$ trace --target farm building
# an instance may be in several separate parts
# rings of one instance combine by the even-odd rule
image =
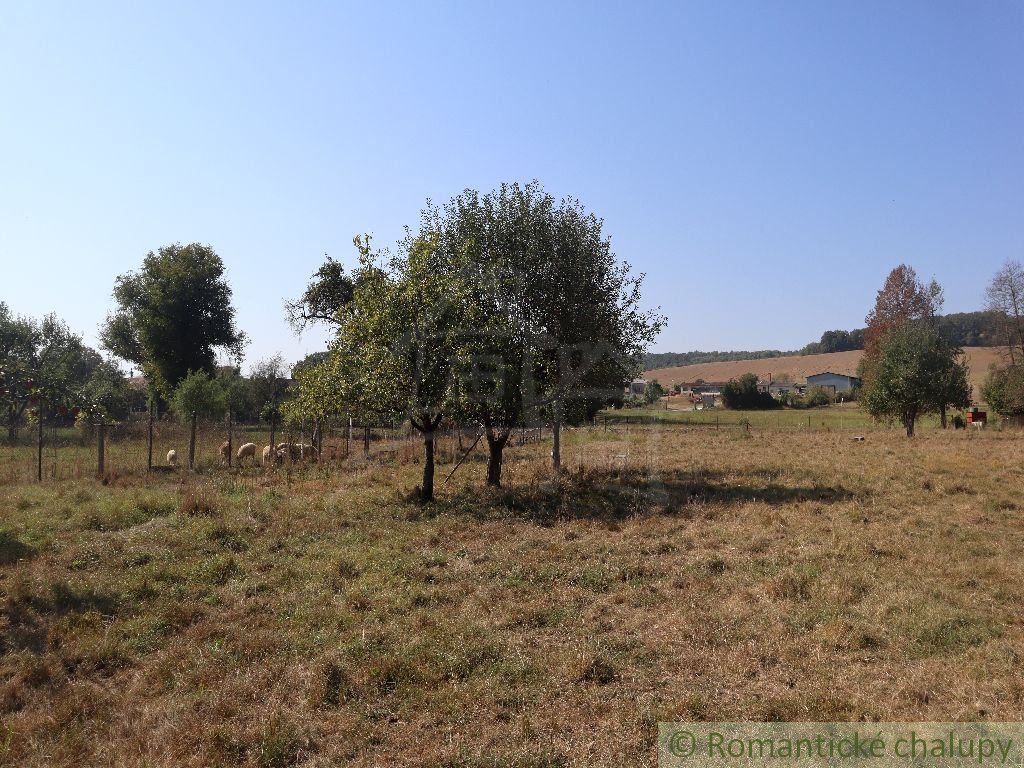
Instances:
[[[777,397],[783,394],[793,393],[803,395],[806,389],[806,385],[791,382],[773,381],[769,384],[768,390],[770,394]]]
[[[830,372],[824,372],[807,376],[806,382],[808,387],[817,387],[837,393],[842,392],[847,392],[860,384],[860,379],[856,377],[847,375]]]
[[[627,395],[643,395],[646,387],[646,380],[641,378],[626,383],[624,387],[625,393]]]

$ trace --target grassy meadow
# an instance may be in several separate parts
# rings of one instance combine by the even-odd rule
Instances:
[[[426,766],[450,768],[655,765],[654,740],[658,720],[1019,720],[1024,718],[1022,591],[1024,440],[1015,433],[924,430],[910,441],[897,430],[874,430],[855,443],[850,431],[622,424],[567,433],[564,476],[555,481],[546,465],[548,443],[509,447],[502,490],[484,490],[484,453],[473,455],[445,485],[455,446],[442,444],[437,503],[423,508],[410,499],[420,471],[415,445],[378,459],[260,471],[204,468],[198,474],[121,471],[100,482],[87,476],[34,484],[17,473],[0,474],[0,764],[23,766]],[[12,449],[0,448],[0,465],[16,462]]]

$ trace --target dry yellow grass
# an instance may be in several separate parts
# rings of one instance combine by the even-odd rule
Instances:
[[[910,442],[895,431],[874,431],[860,444],[839,433],[666,427],[573,433],[565,450],[570,473],[555,483],[544,466],[545,445],[510,449],[506,491],[484,493],[481,464],[471,459],[428,509],[405,500],[419,467],[365,464],[332,472],[315,467],[269,477],[220,473],[191,480],[121,477],[110,487],[87,481],[0,487],[5,514],[0,542],[3,610],[0,665],[1,763],[22,766],[287,766],[651,766],[658,719],[908,720],[1022,719],[1024,710],[1021,568],[1024,441],[1012,434],[928,431]]]
[[[779,357],[756,360],[708,363],[650,370],[643,374],[645,378],[654,378],[666,385],[701,380],[710,381],[726,381],[749,372],[766,379],[769,375],[776,379],[788,374],[793,381],[802,382],[808,375],[828,371],[841,374],[855,375],[863,351],[852,351],[816,355]],[[977,397],[990,364],[1001,361],[999,349],[986,347],[968,347],[964,350],[970,370],[970,379]]]

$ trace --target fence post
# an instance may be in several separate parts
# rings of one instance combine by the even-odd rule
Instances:
[[[106,424],[101,420],[97,426],[97,460],[98,464],[97,472],[97,476],[102,479],[105,474],[105,432]]]
[[[370,449],[370,444],[371,432],[370,427],[364,425],[363,445],[364,451],[364,458],[369,457]]]
[[[352,435],[352,418],[350,415],[348,418],[347,432],[346,447],[346,452],[345,456],[347,460],[351,453]]]
[[[191,472],[194,468],[195,448],[197,419],[197,413],[193,412],[191,417],[189,449],[188,462],[188,467]]]
[[[227,441],[228,445],[227,458],[227,464],[228,468],[232,468],[233,448],[233,428],[232,411],[230,407],[227,410],[228,430]]]
[[[37,481],[42,483],[43,448],[43,402],[40,400],[37,413],[38,421],[37,448]]]
[[[147,472],[152,471],[153,461],[154,420],[155,401],[151,400],[150,404],[148,424],[148,442],[147,465]]]

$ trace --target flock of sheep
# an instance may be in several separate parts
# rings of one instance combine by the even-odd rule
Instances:
[[[266,445],[262,451],[262,464],[265,466],[271,463],[280,464],[289,458],[293,461],[316,460],[316,452],[313,446],[305,443],[292,443],[282,442],[276,446]],[[249,458],[255,465],[256,459],[257,444],[249,442],[239,447],[236,453],[236,459],[239,466],[243,465],[243,460]],[[219,451],[222,464],[227,464],[229,459],[230,444],[227,440],[221,444]],[[174,449],[170,449],[166,455],[167,464],[173,467],[178,465],[178,452]]]

